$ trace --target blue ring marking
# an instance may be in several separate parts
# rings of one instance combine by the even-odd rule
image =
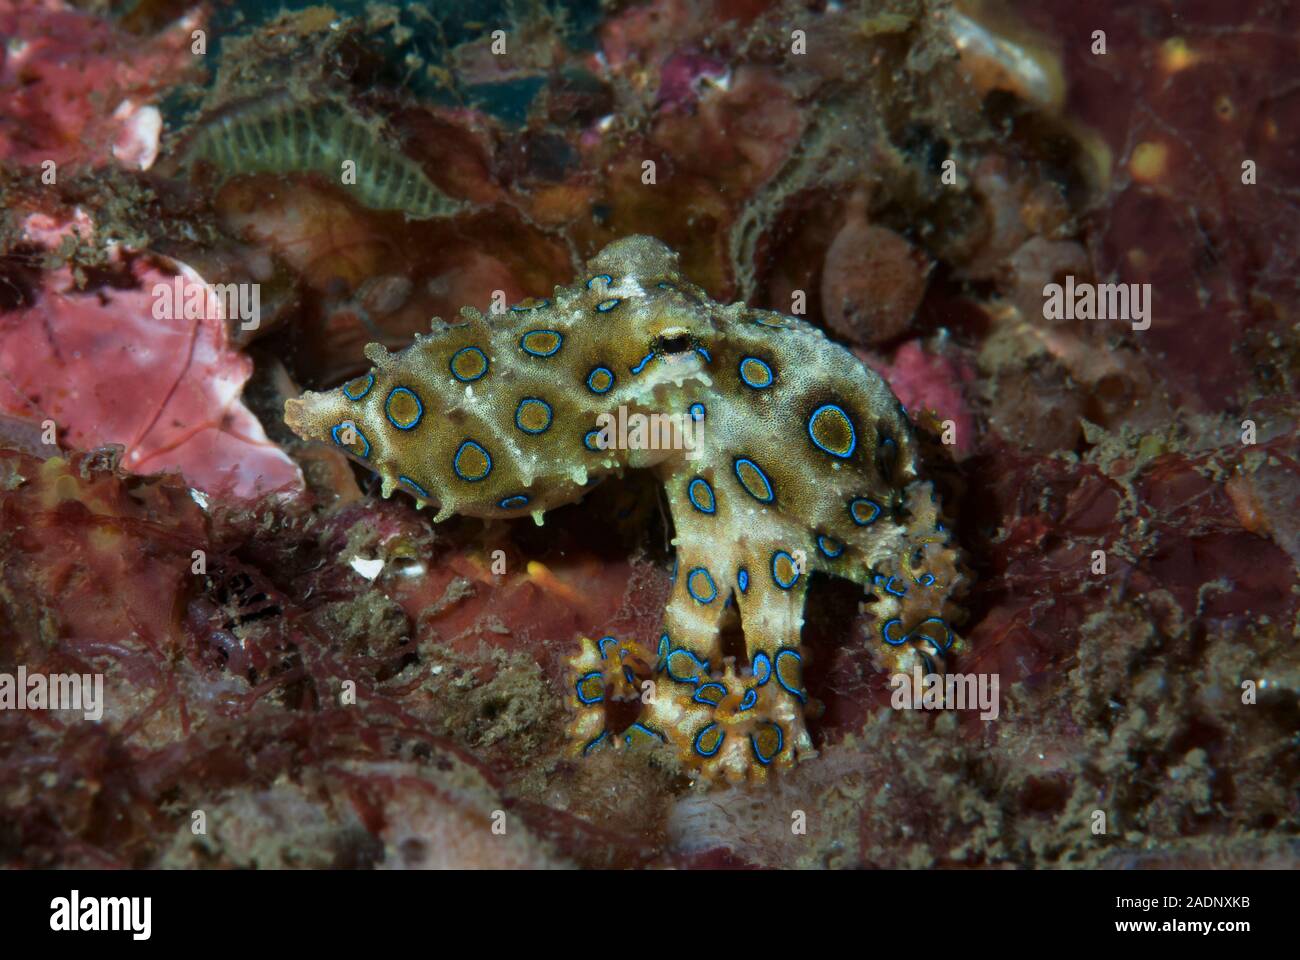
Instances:
[[[742,487],[752,496],[761,503],[771,503],[774,498],[774,492],[770,481],[766,475],[753,460],[746,457],[741,457],[734,460],[733,469]],[[759,479],[763,482],[766,492],[766,497],[758,497],[746,486],[740,473],[741,464],[748,464],[758,475]]]
[[[631,745],[633,732],[639,731],[666,743],[666,737],[662,733],[651,728],[637,721],[630,726],[624,736],[624,743]]]
[[[742,594],[746,593],[749,585],[749,572],[743,567],[738,569],[737,578],[737,584],[739,589]]]
[[[543,433],[550,428],[553,420],[553,410],[550,404],[540,398],[532,397],[525,397],[520,402],[516,410],[515,423],[517,428],[530,435],[537,435]],[[546,424],[536,429],[530,429],[524,426],[521,419],[524,413],[525,407],[534,404],[542,405],[546,412]]]
[[[837,558],[843,553],[844,545],[833,538],[820,534],[817,538],[817,544],[820,551],[828,558],[833,559]]]
[[[703,604],[711,603],[716,597],[717,589],[708,570],[702,567],[695,567],[687,574],[686,585],[687,593],[697,602]],[[695,578],[701,574],[707,582],[709,592],[707,597],[700,595],[695,586]]]
[[[400,386],[393,389],[386,400],[384,410],[388,421],[396,428],[402,430],[410,430],[415,428],[421,420],[424,412],[422,402],[416,393],[408,388]],[[388,409],[395,396],[400,393],[408,394],[415,400],[417,407],[416,416],[409,426],[403,426],[395,421]]]
[[[355,395],[350,392],[348,388],[353,381],[349,381],[343,385],[342,391],[347,398],[351,400],[356,401],[363,399],[369,392],[375,382],[375,378],[374,374],[369,374],[364,389],[359,393]]]
[[[801,575],[793,556],[784,550],[778,550],[773,553],[771,560],[771,570],[773,579],[777,586],[784,590],[789,590],[797,583]],[[784,557],[789,561],[794,574],[788,582],[782,580],[777,572],[777,562],[780,557]]]
[[[856,449],[856,431],[851,418],[843,408],[835,404],[824,404],[815,410],[809,417],[807,425],[807,432],[814,445],[823,451],[839,459],[849,459]],[[819,414],[826,410],[834,410],[842,416],[849,427],[849,440],[848,449],[843,452],[833,450],[823,445],[813,433],[813,424]]]
[[[595,738],[586,744],[586,745],[583,749],[583,754],[584,756],[592,750],[600,745],[608,736],[608,730],[604,730]]]
[[[750,735],[751,746],[756,759],[764,766],[769,765],[774,758],[779,755],[784,745],[784,735],[780,725],[774,722],[770,722],[770,726],[774,727],[777,731],[778,739],[776,750],[768,756],[764,757],[759,749],[756,737],[752,732]]]
[[[427,499],[429,495],[426,490],[412,479],[404,475],[399,475],[398,479],[400,483],[404,483],[414,489],[418,494]]]
[[[511,306],[511,311],[521,313],[542,309],[550,305],[550,300],[545,298],[539,298],[534,302],[525,306],[523,303]]]
[[[718,723],[714,722],[707,725],[698,732],[693,742],[693,748],[696,753],[702,757],[709,758],[713,756],[719,751],[725,740],[725,733],[718,738],[718,741],[713,750],[707,752],[700,746],[700,742],[706,734],[718,727]]]
[[[592,452],[602,453],[606,451],[595,443],[600,436],[602,431],[598,429],[586,432],[583,438],[583,444],[586,449]]]
[[[586,383],[587,388],[595,394],[602,395],[610,390],[614,386],[615,380],[615,376],[609,368],[602,366],[597,366],[591,370],[587,378]],[[608,375],[609,379],[609,384],[604,389],[600,389],[593,385],[593,380],[597,375],[602,372]]]
[[[753,356],[746,356],[741,358],[738,367],[738,372],[741,379],[746,385],[754,389],[764,389],[771,386],[774,380],[774,375],[772,369],[765,361]],[[746,373],[746,367],[750,364],[758,364],[762,369],[765,379],[757,380],[751,380]]]
[[[906,588],[899,590],[893,589],[893,583],[898,578],[894,576],[890,576],[884,587],[885,592],[886,592],[899,597],[906,597]]]
[[[759,652],[754,657],[752,663],[752,670],[754,677],[758,680],[757,686],[761,687],[767,683],[771,676],[772,670],[772,664],[770,659],[767,654],[763,652]]]
[[[663,669],[666,658],[671,645],[669,636],[666,632],[660,635],[657,651],[658,662],[656,666],[656,673]]]
[[[635,375],[639,374],[649,362],[652,359],[656,356],[655,352],[651,351],[644,357],[633,367],[629,368],[631,373]]]
[[[708,351],[703,347],[697,347],[696,352],[701,355],[705,359],[706,363],[712,363],[712,358]]]
[[[578,701],[585,705],[590,705],[603,702],[604,698],[603,687],[601,695],[590,698],[585,697],[582,691],[583,684],[593,678],[601,678],[602,674],[598,671],[592,671],[578,678],[575,684],[575,691]]]
[[[526,506],[530,501],[529,495],[523,494],[517,494],[506,497],[499,501],[498,507],[502,509],[511,510]]]
[[[602,659],[607,659],[606,650],[607,643],[617,644],[618,642],[616,638],[610,635],[606,635],[599,640],[597,646]]]
[[[519,345],[524,352],[532,356],[544,358],[552,356],[560,350],[563,343],[563,335],[558,331],[547,329],[530,330],[520,338]],[[553,334],[556,338],[556,344],[551,350],[547,351],[534,350],[526,345],[528,338],[536,334]]]
[[[453,461],[453,470],[458,478],[467,482],[478,482],[487,478],[492,470],[492,461],[489,452],[475,441],[465,439],[459,447]],[[480,475],[475,477],[467,476],[461,469],[459,463],[462,456],[470,448],[480,451],[486,462],[486,470]]]
[[[613,286],[613,277],[607,274],[598,274],[590,278],[586,283],[587,289],[592,289],[593,283],[597,280],[604,280],[606,286]]]
[[[787,685],[781,674],[781,660],[786,657],[793,657],[801,666],[802,658],[796,651],[786,648],[777,652],[774,674],[779,685],[802,702],[807,698],[801,689],[796,689]]]
[[[705,404],[701,402],[697,402],[690,405],[688,409],[689,414],[695,422],[701,422],[705,420],[707,412]]]
[[[928,572],[923,575],[923,579],[916,579],[915,582],[919,585],[928,587],[935,583],[935,576],[931,573]]]
[[[699,512],[710,515],[716,513],[716,502],[713,490],[706,480],[696,476],[688,486],[688,497],[693,507]]]
[[[371,451],[371,446],[368,440],[358,427],[353,422],[351,426],[358,439],[363,443],[365,448],[363,453],[359,454],[363,459],[367,459]],[[346,421],[335,426],[331,430],[331,436],[335,443],[340,446],[347,447],[339,438],[338,434],[348,423]]]
[[[670,583],[675,583],[677,578],[679,559],[675,554],[672,569],[670,573]]]
[[[659,289],[675,290],[678,288],[670,283],[666,281],[661,281],[656,284]]]
[[[881,506],[875,502],[865,497],[858,497],[851,501],[849,505],[849,511],[852,521],[858,526],[867,526],[875,522],[881,514],[882,510]],[[874,513],[869,520],[859,520],[856,512],[854,508],[860,504],[866,504],[874,508]]]
[[[711,681],[699,685],[693,698],[694,701],[708,706],[716,707],[726,696],[728,692],[726,686],[719,682]],[[706,690],[713,690],[715,689],[720,692],[715,699],[709,699],[703,695]]]
[[[614,309],[622,303],[622,298],[611,298],[600,302],[596,306],[596,310],[602,313],[606,313]]]
[[[758,698],[758,693],[756,688],[750,688],[745,694],[738,708],[737,712],[743,712],[752,708],[756,705]]]
[[[891,639],[889,635],[889,627],[896,625],[901,626],[901,620],[896,618],[888,621],[882,626],[882,637],[886,643],[892,646],[898,646],[904,643],[907,639],[906,635],[902,636],[897,639]]]
[[[449,360],[449,369],[455,379],[461,382],[474,382],[486,375],[489,367],[489,360],[479,347],[468,346],[456,351]],[[483,359],[483,371],[472,377],[463,377],[456,372],[455,366],[457,358],[466,353],[476,353]]]
[[[697,670],[708,671],[708,664],[697,657],[685,648],[679,647],[669,652],[665,661],[665,665],[668,676],[673,680],[680,683],[696,686],[700,681],[699,676],[684,677],[678,676],[674,671],[674,659],[680,655],[688,658]]]
[[[634,686],[636,678],[631,666],[623,666],[623,674],[625,679],[628,684]]]
[[[951,629],[942,618],[936,616],[928,618],[920,623],[911,633],[916,634],[922,626],[928,623],[939,623],[944,629],[946,634],[944,643],[941,647],[937,641],[925,634],[919,634],[936,647],[936,652],[943,654],[951,647],[953,640]]]

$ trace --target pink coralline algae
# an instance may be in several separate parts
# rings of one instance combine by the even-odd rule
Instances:
[[[223,305],[211,288],[187,266],[161,258],[122,256],[117,284],[80,291],[68,266],[46,272],[33,304],[0,315],[0,412],[31,421],[52,423],[59,443],[81,450],[116,443],[126,447],[122,465],[133,473],[180,471],[191,485],[207,492],[245,499],[276,491],[293,492],[301,488],[301,475],[239,398],[253,367],[249,358],[228,346]],[[194,295],[201,316],[186,316],[185,304],[174,301],[178,278],[182,289]],[[59,232],[43,216],[33,219],[31,231],[48,236]]]
[[[959,459],[974,450],[976,433],[974,418],[964,391],[974,375],[962,361],[928,351],[919,341],[908,341],[899,346],[890,363],[880,365],[881,373],[914,419],[927,422],[933,428],[930,418],[939,424],[937,431],[942,433],[944,421],[951,421],[950,444]],[[871,355],[863,353],[865,359]]]
[[[184,78],[196,59],[192,54],[193,33],[200,24],[195,16],[182,17],[159,35],[137,39],[112,22],[84,13],[59,0],[0,0],[0,37],[14,38],[0,49],[0,149],[0,160],[34,166],[45,163],[99,166],[112,162],[138,169],[148,169],[157,153],[162,118],[153,102],[167,89]]]

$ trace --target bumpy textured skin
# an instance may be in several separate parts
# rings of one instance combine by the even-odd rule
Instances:
[[[873,660],[891,672],[936,664],[955,647],[951,626],[966,578],[927,483],[918,479],[916,446],[906,413],[880,376],[806,322],[739,304],[720,305],[679,273],[676,254],[654,238],[635,236],[615,242],[588,263],[585,275],[547,301],[529,301],[492,320],[466,307],[460,325],[441,324],[399,355],[369,345],[372,372],[326,394],[309,393],[286,404],[286,421],[302,437],[336,442],[382,476],[384,496],[401,487],[446,516],[516,517],[575,501],[595,482],[629,468],[653,469],[665,488],[675,529],[674,585],[660,638],[584,640],[570,675],[574,753],[666,742],[705,780],[756,778],[814,752],[806,727],[800,634],[808,576],[816,570],[862,583],[874,599]],[[601,449],[598,416],[675,413],[691,418],[665,440],[686,440],[696,426],[694,449]],[[610,730],[605,706],[613,699],[642,700],[640,716],[625,730]],[[720,633],[738,614],[748,662],[723,662]]]

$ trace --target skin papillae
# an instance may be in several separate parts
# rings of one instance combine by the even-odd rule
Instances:
[[[868,639],[875,664],[892,672],[934,669],[957,646],[951,627],[966,578],[928,482],[919,479],[916,444],[906,413],[880,376],[804,321],[737,303],[722,306],[680,273],[676,254],[654,238],[633,235],[603,249],[574,283],[490,319],[469,307],[455,326],[436,321],[431,332],[397,355],[374,343],[365,350],[374,368],[336,389],[286,402],[285,420],[300,437],[334,443],[381,476],[384,496],[399,488],[446,516],[523,517],[579,500],[593,484],[629,469],[652,469],[664,486],[675,530],[674,582],[660,637],[584,639],[570,666],[571,734],[574,754],[668,743],[695,776],[708,781],[755,779],[815,752],[804,719],[812,703],[804,689],[801,632],[808,579],[816,571],[866,586],[877,618]],[[614,699],[641,700],[639,718],[623,730],[610,729],[606,707]],[[721,632],[739,617],[748,662],[722,657]]]

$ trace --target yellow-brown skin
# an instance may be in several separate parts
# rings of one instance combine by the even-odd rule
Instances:
[[[932,663],[951,649],[952,598],[965,582],[936,515],[929,484],[919,481],[911,427],[901,406],[880,376],[806,322],[738,304],[720,305],[679,273],[676,254],[654,238],[635,236],[611,244],[588,263],[584,276],[546,301],[524,304],[491,321],[470,308],[457,326],[441,325],[397,356],[372,343],[365,352],[375,365],[370,374],[325,394],[309,393],[286,404],[285,421],[302,437],[338,442],[382,476],[385,497],[398,486],[438,508],[437,521],[456,513],[485,517],[541,516],[547,509],[578,500],[592,483],[628,468],[652,468],[665,486],[675,528],[676,572],[662,637],[650,642],[587,641],[571,663],[576,752],[664,740],[704,779],[742,779],[814,752],[805,726],[800,635],[808,576],[815,570],[865,584],[877,598],[883,635],[873,638],[873,657],[882,668],[909,670],[917,657]],[[624,422],[640,414],[677,414],[677,429],[661,436],[679,449],[645,448],[634,434],[596,433],[622,406]],[[605,702],[634,695],[646,702],[636,723],[624,731],[607,731]],[[722,663],[720,632],[738,610],[747,650],[746,665]],[[600,449],[602,441],[631,439],[634,449]]]

